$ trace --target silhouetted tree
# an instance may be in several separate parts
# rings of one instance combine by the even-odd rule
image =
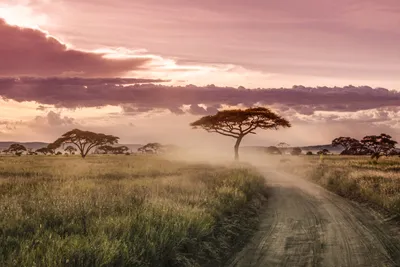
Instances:
[[[319,151],[316,153],[319,155],[327,155],[331,152],[327,149],[324,149]]]
[[[58,157],[58,155],[62,155],[62,152],[58,151],[56,154]]]
[[[102,154],[106,154],[110,153],[113,149],[113,147],[109,145],[102,145],[104,146],[100,146],[96,149],[97,153]]]
[[[7,154],[8,153],[12,153],[17,156],[21,156],[24,151],[27,151],[26,147],[20,144],[16,143],[17,144],[11,144],[9,148],[5,150]]]
[[[349,154],[349,150],[354,147],[359,145],[360,143],[357,139],[349,137],[338,137],[340,138],[335,138],[332,142],[332,146],[334,147],[341,146],[345,149],[340,153],[344,155]]]
[[[277,146],[283,154],[287,154],[286,153],[290,145],[284,142],[281,142],[277,144]]]
[[[44,155],[50,154],[53,155],[55,154],[55,151],[54,150],[47,147],[43,147],[43,148],[38,149],[37,148],[36,153],[40,153]]]
[[[126,146],[117,146],[119,147],[114,147],[112,151],[113,154],[126,154],[129,150],[130,149]]]
[[[78,129],[74,129],[64,134],[58,139],[53,143],[49,145],[49,148],[55,149],[59,147],[64,144],[74,144],[77,148],[83,158],[85,158],[90,151],[94,148],[99,146],[108,145],[112,145],[118,142],[119,137],[114,136],[112,135],[108,135],[100,133],[96,133],[88,131],[83,131]]]
[[[305,154],[308,155],[313,155],[313,152],[311,151],[309,151]]]
[[[142,147],[138,148],[138,151],[143,153],[156,154],[164,151],[164,146],[159,143],[148,143]]]
[[[63,150],[67,151],[71,156],[72,154],[73,153],[77,151],[77,148],[73,146],[70,145],[68,146]]]
[[[393,138],[389,135],[383,133],[379,135],[377,135],[365,136],[361,141],[362,144],[371,151],[371,158],[374,159],[378,160],[383,155],[387,156],[394,150],[397,143],[397,142],[391,139]]]
[[[291,155],[301,155],[302,151],[301,148],[297,147],[294,147],[291,152]]]
[[[226,136],[231,137],[236,139],[234,149],[235,159],[239,160],[239,147],[242,140],[247,134],[256,134],[256,129],[261,129],[265,130],[270,129],[277,129],[280,127],[291,127],[290,123],[285,119],[270,110],[270,109],[262,107],[256,107],[254,108],[250,108],[243,110],[239,109],[219,111],[216,115],[205,116],[198,120],[190,124],[194,129],[199,127],[209,132],[217,133]]]
[[[270,146],[266,148],[266,152],[269,154],[281,155],[282,153],[278,147],[274,146]]]
[[[28,148],[27,151],[27,155],[37,155],[37,153],[35,151],[34,152],[32,148]]]

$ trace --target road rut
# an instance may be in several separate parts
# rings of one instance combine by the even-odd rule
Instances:
[[[270,187],[270,195],[266,209],[263,213],[259,230],[244,249],[237,254],[231,261],[228,266],[285,266],[304,267],[309,266],[337,267],[400,266],[400,235],[376,216],[369,210],[327,191],[319,186],[293,176],[276,172],[267,172],[266,176]]]

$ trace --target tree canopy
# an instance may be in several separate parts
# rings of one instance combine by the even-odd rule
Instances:
[[[155,154],[164,151],[164,146],[162,144],[158,143],[149,143],[139,148],[138,149],[139,152],[146,153]]]
[[[294,147],[291,152],[291,155],[301,155],[302,151],[302,149],[298,147]]]
[[[48,148],[55,149],[65,144],[74,144],[77,148],[83,158],[85,158],[90,151],[94,148],[99,146],[108,145],[112,145],[118,143],[118,137],[112,135],[108,135],[100,133],[96,133],[88,131],[83,131],[78,129],[74,129],[64,134],[54,142],[48,146],[50,147]]]
[[[316,153],[319,155],[327,155],[331,152],[327,149],[323,149],[319,151]]]
[[[5,153],[12,153],[18,156],[19,156],[23,153],[21,152],[27,151],[26,147],[21,144],[15,143],[16,144],[11,144],[8,149],[4,150]]]
[[[54,150],[50,149],[47,147],[43,147],[38,149],[37,148],[36,153],[40,153],[45,155],[50,154],[54,154],[55,152]]]
[[[194,128],[202,128],[208,132],[215,133],[225,136],[235,138],[236,142],[234,147],[235,159],[239,158],[238,150],[243,137],[249,134],[255,134],[257,129],[267,130],[268,129],[274,129],[276,130],[281,127],[292,127],[288,121],[267,108],[261,107],[252,107],[254,108],[243,109],[237,109],[220,111],[213,115],[205,116],[190,124]]]
[[[270,146],[266,148],[266,152],[269,154],[276,155],[281,155],[282,153],[278,147],[274,146]]]
[[[360,141],[362,145],[371,151],[371,156],[374,160],[374,158],[379,159],[381,156],[386,155],[384,156],[389,156],[394,149],[395,151],[395,149],[397,142],[391,139],[393,138],[389,135],[383,133],[379,135],[374,135],[366,136]]]
[[[66,151],[70,154],[72,154],[76,152],[77,150],[77,148],[71,145],[67,146],[64,150]]]
[[[102,145],[104,146],[99,146],[98,149],[101,154],[110,154],[108,153],[115,154],[124,154],[128,152],[129,150],[130,149],[126,146],[119,146],[115,147],[108,145]]]

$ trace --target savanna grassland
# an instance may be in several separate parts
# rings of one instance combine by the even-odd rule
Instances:
[[[77,156],[42,156],[0,157],[0,266],[218,266],[246,241],[247,237],[256,229],[260,207],[265,202],[265,189],[263,177],[247,166],[222,166],[184,163],[165,159],[155,156],[132,156],[100,155],[83,159]]]
[[[329,156],[323,156],[322,159],[318,156],[311,156],[291,157],[291,160],[281,166],[284,170],[311,180],[321,185],[331,191],[341,196],[363,203],[367,203],[382,211],[391,215],[395,218],[399,218],[400,212],[400,157],[382,157],[377,161],[371,160],[369,156],[346,156],[333,155]]]

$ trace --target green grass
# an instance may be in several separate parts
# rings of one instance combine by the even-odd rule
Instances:
[[[305,177],[344,197],[363,203],[368,203],[381,210],[394,215],[400,215],[400,157],[381,158],[378,162],[372,161],[369,157],[357,156],[324,156],[322,163],[317,156],[305,156],[295,159],[291,163],[284,166],[285,170]]]
[[[78,157],[23,156],[19,157],[0,157],[0,266],[218,266],[223,264],[227,257],[242,245],[256,227],[258,212],[265,199],[264,179],[256,172],[245,166],[216,166],[182,163],[156,157],[136,156],[92,156],[84,160]]]

